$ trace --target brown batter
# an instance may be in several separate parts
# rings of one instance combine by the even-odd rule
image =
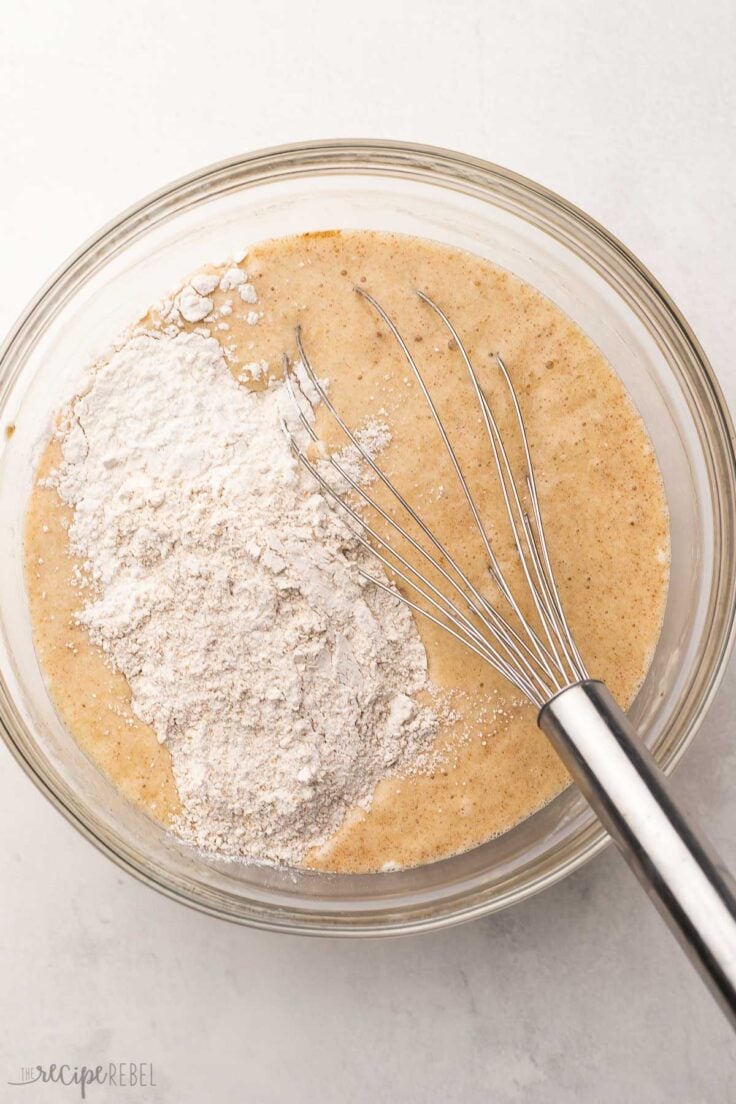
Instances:
[[[623,706],[628,706],[644,676],[661,626],[668,579],[669,533],[662,483],[648,436],[620,381],[597,349],[568,318],[532,288],[477,257],[423,240],[364,232],[328,232],[266,242],[252,249],[243,265],[259,295],[256,307],[243,303],[236,292],[214,292],[215,305],[231,300],[228,328],[211,331],[228,349],[236,377],[249,362],[268,361],[270,374],[280,376],[283,351],[294,353],[294,324],[301,322],[306,349],[319,376],[330,378],[330,396],[352,426],[382,408],[394,435],[380,462],[483,592],[497,600],[479,539],[428,410],[391,336],[353,289],[357,283],[369,289],[393,316],[421,367],[466,472],[503,569],[518,595],[525,590],[509,535],[492,460],[461,359],[439,323],[411,292],[421,287],[443,306],[462,336],[512,450],[518,456],[512,411],[490,353],[500,351],[515,381],[529,432],[547,535],[564,606],[589,672],[604,679]],[[352,814],[326,846],[310,856],[310,865],[329,870],[359,871],[418,864],[465,849],[509,828],[558,794],[569,778],[535,723],[535,712],[491,669],[423,618],[418,619],[432,681],[447,693],[457,718],[443,726],[438,744],[447,750],[446,766],[435,774],[386,779],[377,787],[371,811]],[[37,483],[29,505],[26,534],[26,576],[37,650],[59,713],[85,751],[130,799],[167,824],[178,808],[168,751],[131,712],[127,680],[110,669],[72,618],[80,602],[67,549],[68,514],[54,491]],[[41,462],[39,477],[55,465],[59,446],[51,440]],[[322,415],[319,429],[333,444],[343,444],[338,430]],[[246,320],[250,310],[264,312],[255,326]],[[154,311],[142,324],[163,325]],[[371,490],[389,508],[380,487]]]

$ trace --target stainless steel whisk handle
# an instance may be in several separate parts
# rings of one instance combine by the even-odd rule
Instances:
[[[578,785],[732,1023],[736,1028],[736,884],[708,843],[697,834],[678,807],[664,775],[603,683],[588,679],[561,691],[540,710],[538,721]]]

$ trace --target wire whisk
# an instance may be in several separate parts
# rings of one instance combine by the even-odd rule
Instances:
[[[342,418],[310,363],[300,327],[295,330],[299,359],[317,398],[403,513],[399,522],[329,451],[314,462],[284,423],[291,449],[331,502],[345,513],[349,530],[390,573],[379,578],[359,566],[360,573],[373,585],[389,592],[420,616],[430,620],[501,674],[539,710],[537,719],[583,793],[619,847],[734,1026],[736,1022],[736,889],[724,866],[683,815],[655,761],[603,683],[590,678],[571,631],[557,585],[545,531],[527,431],[519,399],[503,358],[496,352],[494,362],[507,391],[520,444],[523,470],[515,473],[500,426],[459,333],[441,307],[422,290],[415,293],[444,326],[460,356],[478,404],[526,594],[525,600],[516,595],[499,561],[463,468],[420,368],[392,318],[372,294],[360,286],[354,290],[376,312],[395,339],[428,407],[468,507],[468,521],[478,532],[499,601],[492,603]],[[301,424],[311,442],[320,447],[312,403],[285,356],[285,382]],[[413,564],[391,540],[394,534],[417,554]],[[382,535],[376,527],[379,518],[388,527]],[[336,480],[324,474],[326,466],[336,473]],[[391,583],[399,579],[408,593]]]

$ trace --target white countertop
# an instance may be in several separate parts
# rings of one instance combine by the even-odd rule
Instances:
[[[673,295],[709,353],[731,405],[736,407],[734,150],[736,13],[732,0],[659,0],[655,2],[374,0],[369,4],[283,0],[127,0],[126,4],[5,0],[0,48],[0,331],[4,331],[49,272],[98,225],[154,188],[201,165],[252,148],[305,138],[347,136],[390,137],[438,143],[491,159],[544,182],[600,219],[641,257]],[[8,1087],[24,1064],[136,1060],[154,1063],[155,1090],[88,1089],[88,1101],[327,1103],[372,1101],[688,1104],[736,1100],[736,1046],[729,1030],[617,855],[610,851],[559,886],[508,912],[439,934],[400,940],[354,942],[281,937],[238,928],[188,911],[127,878],[83,840],[40,795],[2,747],[0,751],[0,1101],[78,1100],[77,1090],[58,1086]],[[677,788],[731,865],[736,867],[735,744],[736,668],[733,664],[700,735],[676,776]]]

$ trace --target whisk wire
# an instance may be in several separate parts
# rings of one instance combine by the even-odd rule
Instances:
[[[467,482],[454,450],[423,377],[405,341],[391,318],[377,300],[369,292],[357,286],[355,291],[374,308],[392,333],[418,383],[445,446],[484,545],[485,550],[493,567],[497,582],[504,594],[508,599],[509,591]]]
[[[540,665],[546,676],[556,685],[552,668],[548,661],[542,661],[535,655],[517,632],[501,616],[489,601],[480,593],[460,567],[447,549],[439,540],[417,512],[400,492],[349,428],[334,406],[313,369],[303,344],[301,327],[296,327],[296,342],[300,359],[309,380],[321,401],[359,454],[421,530],[438,552],[450,565],[483,608],[485,614],[475,611],[478,616],[491,619],[494,631],[504,640],[509,639],[526,654],[529,660]],[[546,684],[539,679],[541,687]],[[310,435],[316,439],[310,428]]]
[[[505,506],[517,554],[540,621],[557,666],[564,671],[564,664],[557,649],[560,643],[563,654],[567,657],[563,642],[560,638],[554,617],[545,598],[544,587],[545,581],[539,566],[537,551],[532,535],[528,528],[508,456],[497,424],[484,394],[479,391],[480,401],[496,466]],[[519,523],[524,534],[531,562],[537,581],[537,587],[533,582],[527,558],[519,532]],[[520,520],[517,525],[515,510]]]
[[[549,554],[537,489],[536,480],[526,428],[517,394],[505,364],[500,354],[496,353],[495,358],[511,398],[515,413],[526,464],[526,482],[540,544],[544,580],[550,594],[552,605],[563,631],[562,639],[565,649],[569,649],[572,653],[574,661],[572,665],[576,678],[586,678],[588,674],[569,626],[559,594]]]
[[[370,496],[349,474],[333,455],[325,459],[361,498],[365,504],[373,509],[404,539],[430,563],[454,589],[471,611],[506,649],[507,653],[505,657],[494,649],[488,652],[489,642],[458,607],[379,534],[342,497],[309,460],[300,448],[285,424],[284,429],[294,453],[335,504],[341,508],[390,554],[436,595],[438,599],[452,610],[455,623],[475,639],[477,645],[484,647],[488,653],[485,658],[503,665],[503,674],[508,678],[515,677],[509,661],[521,664],[523,671],[523,685],[519,687],[527,694],[533,686],[535,694],[550,694],[550,686],[538,673],[506,632],[504,620],[491,608],[494,620],[489,620],[486,606],[479,607],[438,561]],[[436,608],[440,608],[413,579],[408,577],[355,531],[351,529],[358,540],[391,570],[417,591]],[[291,367],[287,357],[284,358],[287,388],[297,410],[300,422],[315,443],[320,439],[301,409],[296,395]],[[443,550],[448,562],[464,578],[448,551]],[[478,600],[482,597],[467,579],[469,588]],[[351,433],[349,439],[359,448],[361,443]],[[520,641],[530,658],[535,658]],[[300,389],[305,401],[309,401]]]
[[[494,581],[516,615],[523,620],[523,616],[494,551],[462,468],[421,373],[407,345],[390,316],[372,295],[360,286],[354,290],[373,307],[384,321],[395,338],[410,368],[418,382],[447,451],[481,537],[490,562],[489,570]],[[554,672],[555,667],[561,667],[560,659],[550,638],[551,653],[539,638],[532,626],[527,625],[527,634],[534,650],[534,661],[540,665],[557,690],[561,685]],[[428,296],[418,290],[417,295],[439,315],[460,348],[472,378],[475,382],[479,401],[484,401],[467,354],[455,329],[441,310]],[[527,568],[518,545],[518,534],[514,533],[518,551],[526,572]],[[513,518],[507,503],[510,518],[513,526]],[[513,631],[505,621],[505,629]],[[491,605],[484,599],[485,605]]]
[[[467,613],[367,521],[363,511],[353,507],[304,452],[289,429],[283,425],[293,452],[333,503],[344,511],[356,528],[347,523],[352,534],[386,569],[412,589],[430,608],[415,602],[392,584],[358,568],[362,576],[450,634],[506,678],[533,703],[539,707],[561,690],[588,676],[564,614],[545,535],[528,438],[518,398],[503,360],[497,354],[495,359],[512,400],[524,456],[524,482],[532,513],[525,509],[498,423],[462,340],[444,311],[425,292],[417,291],[418,297],[435,313],[450,334],[465,364],[479,407],[493,457],[511,535],[544,641],[522,610],[498,560],[463,469],[422,374],[400,331],[381,304],[366,290],[358,286],[355,290],[378,314],[393,335],[423,395],[446,450],[487,555],[489,574],[520,625],[520,633],[473,584],[465,571],[346,424],[315,373],[304,348],[301,327],[296,327],[296,342],[301,364],[316,395],[361,457],[434,548],[439,560],[360,485],[333,454],[324,458],[347,488],[415,550],[467,608]],[[307,403],[314,418],[313,404],[285,356],[285,383],[301,424],[312,443],[321,444],[313,424],[305,414],[298,396]]]
[[[527,560],[520,537],[507,486],[507,482],[523,528],[524,516],[508,456],[496,421],[463,342],[448,317],[436,303],[423,292],[418,291],[416,295],[437,314],[457,345],[469,375],[479,404],[494,460],[514,543],[527,584],[556,666],[564,670],[552,629],[540,606],[540,596],[531,579]],[[516,599],[504,578],[504,593],[517,617],[523,618]],[[528,630],[535,648],[549,658],[549,653],[534,631],[533,627],[529,625]],[[536,567],[531,539],[525,529],[525,534],[533,561]],[[557,688],[562,689],[558,681]]]
[[[419,593],[424,599],[462,632],[452,631],[452,635],[465,644],[494,667],[534,701],[542,701],[538,690],[525,678],[517,673],[493,646],[472,624],[457,606],[420,573],[346,502],[339,493],[309,460],[300,448],[286,426],[282,425],[294,453],[315,480],[336,504],[347,513],[363,532],[349,528],[356,540],[393,573]],[[428,616],[434,623],[449,630],[448,626],[422,608],[366,572],[359,568],[362,576],[398,597],[413,609]],[[436,595],[436,599],[419,584],[398,567],[365,538],[364,532],[389,552]],[[366,502],[377,507],[368,496],[363,496]],[[349,479],[350,484],[357,489],[357,485]]]

